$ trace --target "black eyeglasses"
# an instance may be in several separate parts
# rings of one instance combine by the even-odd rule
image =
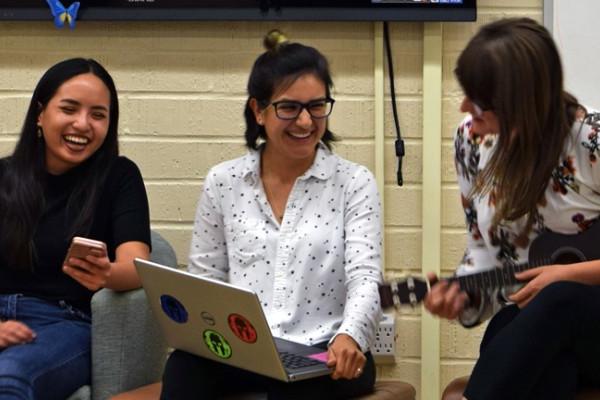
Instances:
[[[473,111],[472,115],[477,118],[480,118],[483,114],[484,112],[488,111],[492,111],[492,108],[488,106],[484,106],[480,105],[482,104],[481,102],[472,100],[469,97],[469,100],[471,103],[473,107]]]
[[[327,117],[331,114],[335,100],[331,98],[321,99],[315,100],[305,103],[287,100],[277,101],[269,104],[275,108],[275,111],[278,118],[284,120],[296,120],[304,108],[305,108],[312,118],[318,119],[322,119]]]
[[[478,105],[479,104],[472,101],[473,109],[473,116],[477,118],[480,118],[483,114],[483,112],[488,111],[488,110]]]

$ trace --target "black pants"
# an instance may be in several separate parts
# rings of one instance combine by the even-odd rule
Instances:
[[[564,400],[573,399],[577,388],[583,386],[600,386],[600,286],[592,286],[571,282],[557,282],[545,287],[522,311],[514,305],[505,308],[496,314],[489,324],[481,344],[480,354],[464,394],[468,400],[515,400],[556,399]]]
[[[256,374],[207,359],[199,357],[183,351],[174,351],[168,359],[163,376],[163,387],[160,400],[178,400],[217,399],[227,394],[249,392],[267,392],[269,400],[320,399],[348,399],[353,397],[371,393],[375,382],[376,371],[373,359],[370,353],[366,353],[367,360],[362,375],[358,378],[350,380],[341,379],[334,380],[326,376],[295,382],[287,383]],[[317,347],[327,348],[325,344]]]

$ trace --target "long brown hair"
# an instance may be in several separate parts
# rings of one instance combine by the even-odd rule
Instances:
[[[528,215],[526,231],[532,227],[535,208],[542,199],[554,169],[557,165],[578,106],[577,100],[563,89],[563,74],[559,53],[548,31],[534,20],[526,18],[513,18],[496,21],[482,27],[470,41],[459,57],[455,71],[456,76],[467,97],[485,110],[493,110],[500,124],[496,146],[490,160],[475,182],[472,195],[480,195],[493,192],[496,202],[496,211],[493,222],[494,227],[504,220],[513,221]]]

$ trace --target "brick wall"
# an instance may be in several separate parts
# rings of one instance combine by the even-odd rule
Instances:
[[[135,161],[142,170],[150,200],[152,223],[174,246],[180,263],[186,263],[195,206],[207,169],[216,163],[243,154],[243,110],[246,80],[253,61],[261,51],[261,39],[270,28],[279,27],[293,40],[316,46],[329,58],[334,76],[336,105],[331,120],[331,129],[343,139],[335,148],[339,154],[374,169],[374,27],[372,23],[167,22],[121,23],[79,22],[75,31],[58,30],[49,22],[1,22],[0,30],[0,155],[8,154],[14,146],[32,89],[44,70],[57,61],[74,56],[92,57],[100,61],[112,74],[119,90],[121,105],[120,138],[122,153]],[[390,277],[406,272],[421,273],[421,216],[428,203],[421,195],[422,167],[422,85],[423,23],[391,23],[391,36],[395,67],[397,99],[407,155],[404,161],[405,186],[399,188],[394,184],[396,162],[393,151],[394,136],[391,109],[386,101],[385,122],[385,212],[386,274]],[[463,217],[459,204],[452,160],[451,134],[461,118],[458,108],[462,96],[452,74],[455,58],[479,25],[502,16],[525,15],[541,20],[542,0],[479,0],[478,23],[447,23],[443,25],[443,153],[442,264],[444,273],[450,274],[461,255],[464,244]],[[396,365],[380,368],[380,375],[398,377],[420,387],[420,311],[404,309],[397,316],[399,337]],[[476,356],[481,329],[466,331],[456,324],[443,322],[441,332],[442,356],[440,362],[442,386],[454,377],[468,373]]]

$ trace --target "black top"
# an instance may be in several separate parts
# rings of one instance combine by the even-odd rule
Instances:
[[[33,267],[27,270],[11,268],[0,253],[0,294],[18,293],[54,301],[63,300],[84,311],[89,312],[91,296],[95,293],[87,289],[61,270],[71,239],[68,229],[70,225],[72,212],[68,212],[66,207],[69,196],[81,175],[80,166],[59,176],[47,174],[47,184],[44,191],[46,206],[34,236],[35,258]],[[113,163],[97,203],[92,228],[87,237],[105,242],[107,246],[109,259],[114,260],[116,247],[125,242],[132,241],[139,241],[150,245],[149,209],[145,189],[140,171],[132,161],[124,157],[120,157]]]

